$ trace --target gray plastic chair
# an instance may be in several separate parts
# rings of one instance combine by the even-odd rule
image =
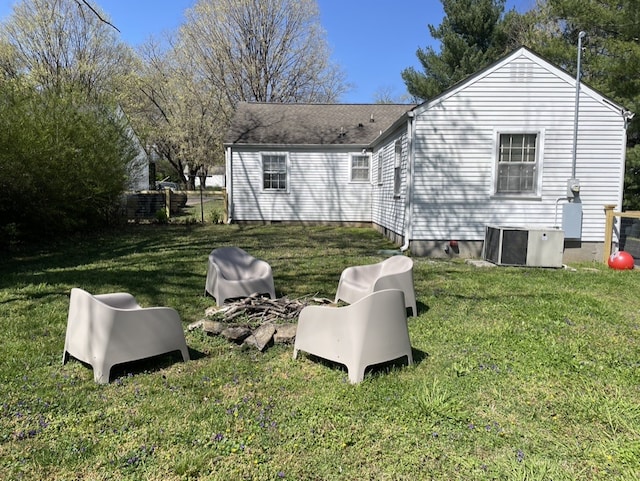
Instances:
[[[411,258],[401,255],[396,255],[375,264],[348,267],[341,274],[335,299],[336,304],[340,299],[350,304],[373,292],[388,289],[399,289],[404,292],[405,306],[411,308],[413,317],[417,315],[417,308],[413,278],[413,262]]]
[[[218,306],[222,306],[227,298],[247,297],[253,294],[267,294],[272,298],[276,298],[271,266],[267,262],[255,258],[240,248],[231,246],[216,249],[211,252],[208,259],[208,267],[205,285],[205,296],[207,292],[216,299]]]
[[[111,368],[118,364],[147,358],[179,350],[184,361],[190,360],[180,317],[174,309],[166,307],[141,308],[131,294],[120,293],[93,295],[79,288],[72,288],[71,293],[64,349],[62,363],[66,364],[70,356],[93,367],[95,381],[102,384],[109,383]]]
[[[375,291],[354,303],[345,307],[322,306],[306,306],[300,313],[292,358],[296,359],[300,350],[344,365],[348,368],[348,376],[351,383],[357,383],[363,380],[366,367],[372,365],[401,358],[406,356],[409,365],[413,364],[412,352],[407,324],[406,311],[403,292],[397,289]]]

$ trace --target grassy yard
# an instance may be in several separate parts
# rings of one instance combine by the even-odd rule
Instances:
[[[122,366],[111,385],[95,385],[91,369],[76,361],[61,366],[69,291],[74,285],[96,293],[129,291],[145,306],[162,305],[176,307],[186,325],[203,317],[213,299],[203,297],[207,255],[214,246],[237,245],[272,264],[277,294],[294,298],[311,295],[333,297],[342,268],[381,260],[380,250],[394,247],[372,230],[319,227],[189,225],[135,226],[118,233],[80,239],[47,251],[25,251],[0,261],[0,326],[2,330],[2,355],[0,359],[0,479],[7,480],[244,480],[640,480],[640,277],[637,271],[618,272],[597,264],[577,265],[567,270],[472,267],[461,262],[416,258],[414,270],[419,315],[408,320],[416,365],[394,364],[371,370],[360,385],[349,385],[345,369],[304,356],[292,361],[292,346],[273,346],[263,353],[242,349],[196,330],[185,334],[193,359],[185,364],[172,356]]]

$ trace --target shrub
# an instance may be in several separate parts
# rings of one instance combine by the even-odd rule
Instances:
[[[0,83],[0,188],[2,198],[0,205],[0,228],[14,224],[14,234],[19,237],[38,237],[64,234],[105,225],[115,219],[122,194],[127,186],[127,168],[136,155],[124,121],[116,115],[117,110],[100,98],[87,98],[71,91],[60,93],[25,88],[5,81]]]

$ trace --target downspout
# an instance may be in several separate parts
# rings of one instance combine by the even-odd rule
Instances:
[[[407,160],[407,180],[405,202],[405,212],[404,217],[405,221],[404,232],[404,243],[400,249],[402,253],[409,249],[411,236],[412,236],[412,204],[414,157],[414,139],[416,126],[414,120],[414,110],[407,112],[408,117],[407,122],[408,159]]]
[[[225,149],[225,185],[227,196],[227,224],[231,224],[233,217],[233,203],[232,168],[232,149],[230,146]]]

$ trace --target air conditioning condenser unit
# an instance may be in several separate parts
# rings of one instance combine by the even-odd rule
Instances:
[[[564,232],[560,229],[554,228],[501,226],[497,225],[486,225],[483,255],[483,259],[498,265],[513,266],[546,267],[558,268],[563,266]]]

